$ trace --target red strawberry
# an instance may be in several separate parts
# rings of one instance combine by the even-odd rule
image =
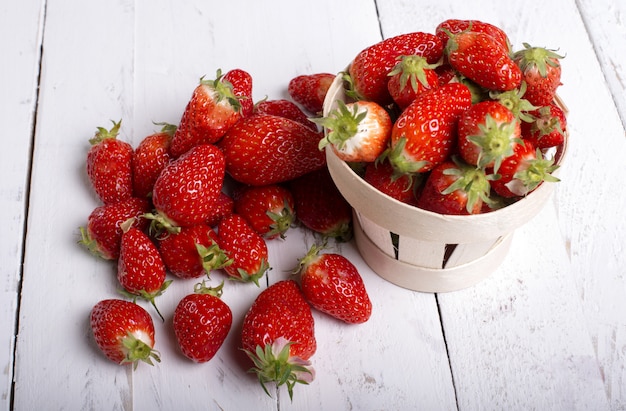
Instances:
[[[259,294],[245,316],[242,331],[242,348],[254,363],[252,370],[258,375],[259,381],[266,393],[270,395],[265,384],[269,382],[275,382],[277,386],[286,384],[291,399],[293,395],[293,388],[297,382],[307,384],[314,379],[314,371],[309,360],[316,350],[316,343],[314,331],[314,320],[310,307],[306,301],[297,283],[291,280],[275,283]]]
[[[514,56],[515,63],[520,67],[523,74],[523,79],[526,83],[527,88],[523,97],[535,106],[546,106],[553,102],[557,89],[561,84],[561,65],[559,60],[564,57],[559,55],[555,51],[540,47],[532,47],[528,44],[524,43],[524,49],[516,52]]]
[[[253,83],[252,76],[247,72],[241,69],[234,69],[227,72],[223,77],[223,81],[228,82],[232,85],[233,94],[236,96],[241,106],[241,115],[244,117],[251,115],[253,111],[254,104],[252,96]]]
[[[199,85],[195,88],[183,114],[172,141],[170,150],[173,157],[178,157],[197,145],[216,143],[235,122],[242,117],[240,99],[236,96],[231,83],[224,80],[220,69],[215,80],[206,80],[202,78]]]
[[[463,215],[480,213],[484,202],[489,203],[490,184],[488,178],[482,169],[460,162],[447,161],[436,166],[428,176],[422,189],[417,202],[417,206],[426,210],[442,214]]]
[[[385,109],[375,102],[361,101],[346,104],[342,101],[338,101],[338,107],[326,117],[313,120],[326,128],[326,135],[319,143],[320,150],[329,145],[340,159],[349,162],[372,162],[386,149],[388,142],[392,125],[391,118]]]
[[[121,223],[131,218],[135,218],[134,222],[134,226],[142,230],[147,227],[147,220],[142,216],[150,210],[150,203],[146,200],[132,197],[127,200],[118,203],[108,204],[95,208],[89,216],[86,227],[80,227],[81,239],[79,242],[95,255],[101,258],[109,260],[118,258],[120,250],[120,246],[122,234]]]
[[[212,207],[211,212],[209,216],[205,222],[208,226],[213,227],[217,225],[222,218],[226,217],[234,212],[234,201],[232,197],[225,193],[221,192]]]
[[[511,58],[507,50],[503,48],[495,38],[483,32],[465,31],[454,35],[448,40],[445,53],[448,59],[449,64],[461,74],[481,86],[490,90],[505,91],[516,89],[520,86],[522,79],[522,74],[520,69]]]
[[[416,200],[416,189],[421,180],[413,177],[407,174],[401,175],[396,175],[392,166],[386,159],[381,161],[373,162],[366,165],[363,179],[380,191],[393,198],[404,203],[414,205]]]
[[[244,282],[253,282],[259,287],[259,280],[270,267],[268,261],[268,250],[265,241],[247,222],[243,217],[237,214],[233,214],[223,219],[218,223],[218,233],[219,245],[226,255],[232,260],[232,264],[223,267],[224,271],[234,279]]]
[[[532,141],[536,147],[543,149],[560,145],[564,142],[565,137],[565,133],[567,129],[567,121],[564,111],[557,105],[552,103],[541,108],[528,113],[534,118],[531,122],[521,122],[521,134],[524,140]]]
[[[276,184],[256,187],[250,186],[245,188],[237,197],[235,204],[235,212],[245,218],[252,228],[260,235],[268,239],[272,239],[278,237],[284,238],[286,232],[291,226],[295,220],[294,201],[291,192],[284,187]]]
[[[142,298],[151,303],[161,318],[163,318],[155,303],[155,298],[161,295],[170,284],[171,280],[165,282],[166,274],[165,266],[157,248],[149,237],[142,231],[132,226],[135,220],[131,218],[120,225],[123,231],[121,240],[120,251],[117,267],[117,279],[124,289],[123,294],[133,299]]]
[[[313,245],[308,252],[300,261],[299,266],[296,271],[300,276],[302,291],[306,300],[316,309],[342,321],[353,324],[364,323],[371,317],[372,305],[361,276],[357,269],[345,256],[334,253],[320,253],[323,248]]]
[[[197,225],[181,228],[180,232],[176,233],[169,233],[159,239],[159,248],[166,267],[171,273],[182,279],[196,278],[205,274],[208,276],[212,270],[220,269],[231,262],[218,245],[218,237],[214,230],[209,226],[205,224],[197,224]]]
[[[471,94],[467,86],[459,83],[451,83],[420,94],[398,118],[393,127],[391,137],[391,148],[387,155],[395,170],[400,174],[415,173],[422,173],[430,170],[436,165],[448,159],[456,141],[457,121],[460,115],[471,106]]]
[[[209,144],[202,144],[193,148],[182,156],[168,164],[163,170],[155,183],[153,191],[153,203],[158,214],[152,217],[159,223],[165,227],[176,227],[193,225],[205,222],[211,214],[215,203],[221,192],[225,173],[225,160],[223,154],[216,146]]]
[[[530,141],[526,141],[521,144],[516,145],[513,155],[506,158],[502,163],[499,169],[498,174],[499,178],[495,179],[490,182],[493,190],[502,197],[511,198],[513,197],[524,196],[536,189],[543,181],[556,182],[560,180],[550,174],[558,168],[558,165],[554,165],[553,159],[545,159],[539,149],[535,149],[535,146]]]
[[[403,110],[415,99],[417,95],[426,90],[433,89],[439,85],[439,77],[435,70],[438,65],[429,64],[425,58],[416,55],[410,56],[400,56],[396,65],[389,73],[389,79],[387,84],[388,90],[395,103]]]
[[[309,118],[296,104],[291,101],[283,99],[278,99],[274,100],[264,100],[257,103],[254,107],[254,114],[260,114],[273,115],[287,118],[298,122],[306,126],[316,133],[318,131],[317,126],[309,120]]]
[[[340,193],[330,175],[329,170],[325,167],[321,169],[307,174],[289,182],[289,188],[294,198],[297,218],[304,226],[325,236],[334,238],[340,241],[349,241],[352,237],[352,211],[351,207]]]
[[[119,364],[132,364],[135,368],[140,360],[153,366],[152,360],[160,362],[159,354],[153,348],[155,343],[154,334],[154,326],[151,318],[147,311],[140,306],[132,302],[114,299],[101,300],[93,307],[90,317],[90,323],[95,342],[107,358]]]
[[[484,33],[493,37],[504,50],[510,51],[511,46],[508,37],[504,31],[495,25],[477,20],[469,20],[449,19],[442,22],[437,26],[435,34],[439,37],[445,46],[451,35],[457,34],[463,32],[477,32]]]
[[[393,102],[387,88],[388,74],[396,64],[398,56],[407,55],[416,55],[423,56],[431,64],[435,64],[443,55],[443,45],[440,39],[433,34],[420,32],[413,32],[392,37],[381,41],[362,50],[354,59],[349,69],[349,75],[348,79],[351,84],[350,95],[358,99],[372,101],[384,106]]]
[[[94,137],[89,140],[91,147],[87,154],[87,174],[98,197],[105,204],[115,203],[126,200],[132,196],[132,161],[133,149],[129,143],[117,139],[122,120],[117,123],[113,122],[113,127],[109,130],[99,126]]]
[[[169,124],[163,124],[162,131],[146,136],[134,150],[132,163],[133,169],[133,192],[135,197],[148,197],[151,193],[155,182],[163,168],[170,162],[171,158],[169,149],[176,126]]]
[[[484,101],[473,105],[461,115],[458,127],[458,146],[461,157],[468,163],[482,168],[493,167],[495,172],[498,172],[500,164],[506,157],[512,155],[514,146],[520,142],[520,124],[511,111],[497,101]]]
[[[227,171],[233,179],[242,183],[252,185],[265,185],[287,181],[313,170],[321,168],[325,163],[325,155],[317,148],[322,135],[295,121],[282,117],[270,115],[255,115],[241,120],[230,129],[219,143],[219,147],[223,150],[226,159]]]
[[[300,104],[311,113],[316,115],[322,112],[324,100],[327,92],[331,84],[334,80],[336,75],[328,73],[314,73],[316,74],[301,75],[291,79],[288,85],[288,93],[294,101]]]
[[[223,344],[232,326],[232,312],[228,305],[220,299],[222,292],[223,283],[215,288],[206,287],[204,282],[194,287],[194,293],[186,296],[178,303],[173,316],[173,328],[179,347],[185,356],[197,363],[203,363],[212,359]]]

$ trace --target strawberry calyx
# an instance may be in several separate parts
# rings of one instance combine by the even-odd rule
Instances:
[[[116,139],[119,133],[122,119],[117,122],[111,120],[113,127],[109,130],[103,127],[97,127],[97,131],[93,137],[89,141],[90,145],[95,145],[100,143],[106,139]]]
[[[153,122],[154,125],[160,126],[162,127],[160,131],[161,133],[165,133],[171,136],[173,136],[178,127],[179,126],[170,123],[164,122]]]
[[[110,253],[106,252],[102,249],[97,241],[90,235],[88,230],[84,227],[80,227],[81,239],[77,242],[87,248],[90,253],[97,257],[105,259],[113,259],[113,257]]]
[[[521,138],[511,138],[516,128],[516,120],[508,122],[497,122],[490,114],[486,115],[484,123],[478,125],[479,130],[478,134],[466,137],[468,140],[478,146],[480,150],[477,163],[478,167],[483,168],[493,163],[494,172],[497,172],[503,160],[507,157],[513,155],[515,144],[522,144]]]
[[[150,365],[154,365],[153,360],[160,363],[160,354],[146,343],[129,331],[128,331],[126,336],[121,339],[122,348],[125,353],[125,357],[120,364],[126,364],[128,363],[133,364],[133,369],[136,369],[140,360]]]
[[[326,136],[320,140],[319,145],[320,150],[324,149],[328,144],[332,144],[341,150],[345,145],[347,141],[359,133],[359,125],[367,116],[368,110],[363,108],[357,104],[351,104],[352,111],[342,100],[337,100],[338,107],[326,117],[320,118],[312,118],[311,121],[324,127],[328,130]]]
[[[299,274],[305,270],[307,266],[308,266],[312,263],[319,258],[319,255],[322,250],[326,248],[327,244],[326,238],[322,244],[318,245],[314,243],[309,249],[305,255],[299,260],[295,268],[289,271],[293,274]]]
[[[512,180],[505,185],[514,194],[521,196],[528,194],[536,188],[544,181],[551,182],[558,182],[561,180],[551,174],[560,167],[554,163],[554,159],[550,158],[544,158],[541,151],[538,147],[536,150],[536,158],[525,160],[520,165],[521,169],[515,173]]]
[[[257,374],[260,383],[267,395],[272,397],[266,386],[267,382],[274,382],[278,388],[285,383],[287,387],[290,399],[293,399],[293,389],[296,383],[308,384],[315,378],[315,372],[310,361],[301,359],[300,357],[290,355],[290,348],[294,343],[283,337],[279,337],[271,344],[266,344],[264,348],[258,344],[254,353],[249,350],[243,350],[255,365],[248,371]]]
[[[549,49],[542,47],[533,47],[527,43],[523,43],[524,49],[518,51],[514,53],[514,58],[518,63],[521,70],[525,73],[531,70],[537,70],[540,76],[545,78],[547,75],[547,66],[556,67],[560,65],[559,60],[565,57],[556,53],[556,50]]]
[[[205,85],[214,90],[216,103],[226,100],[232,107],[235,112],[241,112],[242,108],[241,102],[238,100],[242,97],[235,96],[232,83],[228,80],[224,80],[224,75],[219,68],[216,73],[216,78],[213,80],[204,79],[204,76],[200,80],[200,84]]]
[[[440,193],[444,195],[447,195],[459,190],[467,194],[466,210],[471,214],[479,200],[489,205],[493,202],[489,195],[491,186],[489,180],[495,178],[495,176],[486,174],[483,169],[474,167],[462,162],[455,156],[452,159],[456,166],[444,170],[443,174],[456,177],[456,180]]]
[[[429,64],[425,57],[417,55],[407,55],[397,57],[398,62],[387,75],[392,76],[400,74],[400,89],[404,89],[409,82],[413,91],[418,92],[418,82],[424,87],[429,88],[425,70],[433,70],[441,64]]]
[[[513,113],[516,119],[526,122],[532,122],[534,117],[527,112],[539,109],[527,100],[523,98],[527,88],[526,82],[522,81],[520,88],[504,92],[493,91],[489,93],[490,98],[498,101]]]
[[[169,287],[173,280],[168,280],[164,281],[161,287],[153,291],[139,290],[132,292],[125,290],[118,290],[119,294],[128,298],[132,299],[134,304],[138,298],[140,298],[148,302],[152,305],[163,322],[164,318],[157,306],[155,302],[156,297],[162,295],[168,287]]]
[[[233,280],[242,282],[246,283],[248,282],[252,282],[258,287],[260,287],[259,280],[265,273],[270,267],[269,263],[264,259],[262,259],[259,266],[258,270],[254,273],[250,273],[242,268],[237,268],[236,275],[229,277]]]
[[[210,287],[206,285],[206,279],[201,282],[194,285],[194,294],[209,295],[220,298],[223,293],[223,288],[224,284],[223,280],[218,286],[214,287]]]
[[[564,135],[564,133],[560,119],[556,116],[553,116],[551,110],[549,106],[545,106],[538,109],[537,112],[538,116],[533,116],[533,123],[530,130],[532,134],[538,133],[540,139],[544,136],[549,135],[553,132],[556,132],[561,135]]]
[[[195,244],[198,254],[201,259],[203,268],[206,272],[208,278],[210,278],[210,272],[213,270],[221,269],[232,264],[234,260],[228,257],[214,240],[211,245],[207,247],[199,243]]]
[[[344,82],[344,88],[346,96],[356,101],[365,100],[364,96],[357,91],[355,87],[354,81],[348,72],[342,72],[341,75]]]
[[[146,213],[142,216],[150,221],[149,230],[150,233],[158,237],[161,237],[168,234],[176,234],[181,231],[181,227],[176,224],[175,222],[168,218],[162,213],[157,210],[155,213]]]
[[[295,215],[293,210],[289,205],[287,200],[284,200],[284,206],[277,212],[271,211],[267,211],[266,215],[274,222],[269,225],[270,230],[265,234],[266,237],[271,238],[278,236],[284,240],[286,231],[292,226],[295,220]]]
[[[387,158],[391,164],[394,170],[394,174],[392,178],[396,179],[400,176],[405,175],[409,175],[418,173],[425,167],[429,166],[431,162],[424,160],[420,160],[416,161],[406,157],[404,151],[407,141],[407,137],[401,137],[393,146],[385,151],[381,156],[382,159]]]

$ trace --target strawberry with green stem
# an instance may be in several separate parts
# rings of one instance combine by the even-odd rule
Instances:
[[[315,326],[311,308],[304,298],[302,291],[294,280],[284,280],[270,286],[259,294],[244,317],[241,338],[243,350],[253,362],[255,366],[250,370],[257,374],[259,381],[267,395],[270,395],[266,384],[273,381],[277,386],[286,385],[290,398],[293,398],[293,389],[297,383],[308,384],[314,379],[315,374],[309,360],[316,351]]]
[[[155,182],[161,172],[172,158],[169,149],[176,126],[165,123],[159,123],[162,127],[160,131],[146,136],[135,149],[133,153],[132,165],[133,175],[133,192],[135,197],[150,197]]]
[[[527,86],[523,97],[532,104],[539,107],[548,105],[553,102],[558,88],[561,84],[561,67],[560,60],[565,57],[557,54],[555,50],[539,47],[532,47],[527,43],[523,43],[524,49],[515,52],[513,58],[516,64],[520,67],[523,78]]]
[[[134,370],[140,361],[153,365],[153,361],[160,362],[160,357],[158,352],[154,350],[155,340],[155,332],[152,320],[147,311],[140,306],[132,302],[116,299],[109,299],[98,302],[93,308],[90,315],[90,325],[94,339],[97,345],[107,358],[118,364],[132,364]]]
[[[288,92],[292,99],[314,115],[319,115],[322,111],[326,94],[336,76],[329,73],[315,73],[296,76],[289,81],[288,88]]]
[[[561,145],[564,141],[567,128],[567,121],[565,113],[560,107],[553,103],[550,104],[528,113],[532,120],[521,124],[521,135],[524,140],[532,142],[537,148],[544,149]]]
[[[373,162],[386,149],[390,135],[392,124],[391,118],[385,109],[374,102],[368,101],[359,101],[347,104],[342,101],[337,101],[338,106],[325,117],[311,120],[326,128],[326,136],[319,143],[320,151],[329,146],[339,158],[347,162]]]
[[[243,217],[257,233],[267,239],[273,239],[278,237],[285,238],[285,234],[295,221],[295,209],[293,196],[290,191],[283,186],[276,184],[271,184],[264,186],[248,186],[243,189],[236,198],[234,205],[234,211]]]
[[[389,79],[387,85],[390,95],[402,111],[423,91],[433,89],[439,85],[439,76],[435,70],[440,64],[429,64],[427,60],[423,57],[418,55],[410,55],[406,56],[399,56],[397,65],[388,73]]]

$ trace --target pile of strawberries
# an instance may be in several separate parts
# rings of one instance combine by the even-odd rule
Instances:
[[[561,83],[561,57],[553,50],[524,44],[523,49],[514,51],[505,32],[494,25],[476,20],[446,20],[437,26],[434,33],[415,32],[390,38],[368,47],[358,54],[343,75],[346,101],[337,101],[337,107],[325,117],[314,121],[328,130],[319,147],[330,146],[339,158],[347,162],[373,186],[399,201],[436,213],[463,215],[489,212],[521,199],[545,181],[559,181],[551,173],[557,169],[554,159],[555,148],[563,145],[566,132],[566,116],[555,95]]]
[[[182,353],[194,362],[208,362],[218,351],[232,328],[233,314],[223,299],[224,283],[211,287],[207,282],[215,271],[226,278],[258,285],[269,269],[267,241],[288,241],[287,231],[296,224],[319,235],[324,241],[311,247],[294,271],[298,277],[277,282],[260,292],[242,321],[241,347],[247,354],[266,393],[266,383],[286,384],[291,397],[295,383],[309,383],[315,376],[309,358],[317,351],[311,307],[347,323],[358,324],[368,321],[373,308],[360,275],[352,262],[338,254],[323,251],[327,238],[345,242],[351,238],[352,209],[338,191],[326,168],[325,147],[358,169],[369,183],[402,202],[440,213],[465,214],[485,212],[526,195],[544,181],[555,181],[553,160],[544,157],[546,150],[563,144],[566,124],[562,109],[553,102],[560,82],[560,56],[548,49],[529,47],[512,54],[507,36],[497,27],[478,21],[445,20],[433,34],[418,32],[390,38],[359,52],[343,77],[349,102],[340,101],[336,110],[322,118],[323,101],[336,75],[321,73],[297,76],[288,83],[291,99],[252,101],[252,76],[243,70],[218,71],[215,79],[200,79],[177,125],[161,124],[161,130],[144,138],[135,148],[118,138],[122,121],[113,123],[112,129],[98,128],[86,158],[87,175],[101,204],[91,212],[79,242],[101,259],[115,261],[122,297],[98,301],[90,315],[95,342],[110,360],[123,364],[160,361],[151,314],[135,303],[138,298],[149,301],[164,322],[156,300],[176,281],[191,288],[172,313],[173,329]]]
[[[310,382],[314,375],[309,358],[317,351],[311,307],[352,325],[368,321],[373,308],[359,272],[345,256],[323,251],[327,240],[344,241],[351,239],[351,208],[334,185],[318,145],[323,135],[308,118],[321,111],[325,94],[335,76],[327,73],[298,76],[289,82],[289,93],[303,108],[289,99],[265,100],[252,104],[252,75],[238,68],[209,80],[203,78],[193,92],[178,125],[161,124],[161,130],[142,139],[136,148],[118,138],[122,122],[113,122],[112,129],[97,128],[86,157],[87,175],[101,204],[90,213],[79,242],[101,259],[115,261],[121,297],[99,301],[91,311],[91,325],[95,342],[110,360],[123,364],[153,363],[161,360],[155,346],[155,330],[151,315],[135,301],[142,299],[150,302],[163,322],[165,318],[158,308],[158,299],[175,281],[189,288],[189,293],[180,301],[172,315],[173,329],[182,353],[192,361],[203,363],[214,357],[232,328],[233,314],[221,297],[225,283],[209,286],[210,274],[257,285],[270,269],[267,241],[287,241],[287,231],[297,225],[314,232],[321,241],[300,258],[294,278],[276,282],[259,294],[242,322],[241,348],[247,353],[264,389],[267,382],[286,384],[291,396],[294,384]]]

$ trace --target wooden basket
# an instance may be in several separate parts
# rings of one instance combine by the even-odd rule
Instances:
[[[395,284],[415,291],[432,292],[448,292],[470,287],[489,275],[496,269],[507,255],[515,229],[528,221],[541,210],[553,191],[554,183],[544,183],[524,198],[501,209],[487,213],[467,216],[443,215],[405,204],[390,197],[371,186],[335,155],[333,149],[326,149],[327,164],[331,175],[338,189],[353,208],[355,239],[357,247],[363,259],[378,275]],[[324,116],[334,109],[338,100],[347,101],[341,73],[329,88],[324,105]],[[559,164],[565,155],[567,136],[565,143],[554,151],[555,163]],[[561,101],[556,102],[565,110]]]

